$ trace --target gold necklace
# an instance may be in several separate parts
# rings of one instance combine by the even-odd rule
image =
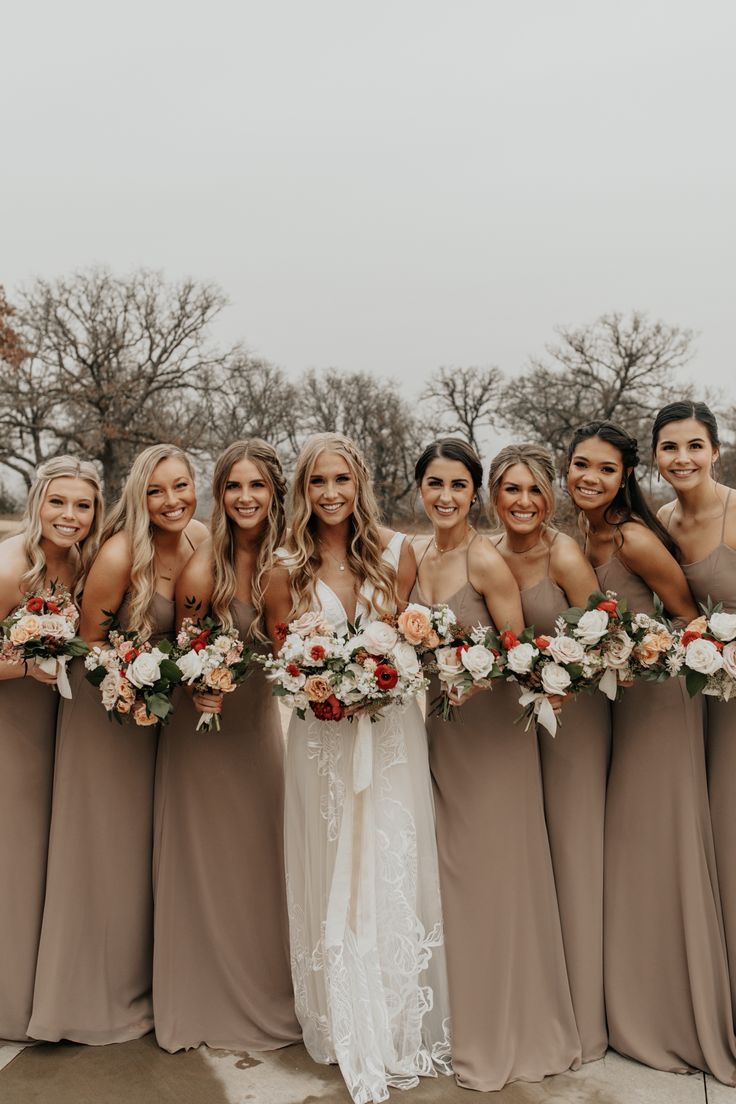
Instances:
[[[344,572],[346,569],[346,560],[341,560],[320,540],[319,542],[320,548],[324,550],[333,560],[337,565],[340,572]]]
[[[541,544],[543,543],[543,538],[540,537],[533,545],[526,549],[520,550],[516,550],[512,548],[507,535],[506,536],[506,542],[508,550],[515,555],[525,555],[537,548]]]
[[[436,537],[433,533],[433,543],[436,550],[441,556],[448,552],[459,549],[471,533],[475,533],[474,527],[470,527],[466,533],[456,545],[446,548],[440,548],[437,542]]]

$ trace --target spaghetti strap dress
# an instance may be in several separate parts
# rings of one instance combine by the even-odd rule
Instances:
[[[707,764],[710,807],[730,973],[733,1011],[736,1018],[736,699],[726,703],[707,697]],[[682,566],[695,600],[700,604],[721,603],[725,613],[736,613],[736,550],[725,543],[725,529],[728,501],[732,492],[729,490],[724,507],[723,523],[720,543],[710,554],[700,561]]]
[[[435,798],[440,876],[445,921],[452,1035],[453,1068],[460,1086],[481,1091],[494,1091],[515,1080],[532,1081],[579,1066],[581,1050],[568,979],[544,806],[536,730],[514,723],[521,711],[517,685],[500,682],[489,692],[479,693],[457,710],[459,720],[447,723],[437,716],[428,717],[430,760]],[[468,628],[491,623],[485,602],[468,581],[446,601],[461,624]],[[409,600],[428,605],[418,580]]]
[[[246,680],[224,699],[221,731],[195,731],[201,717],[185,689],[179,689],[172,722],[161,730],[156,773],[154,848],[154,918],[153,1001],[156,1037],[160,1046],[171,1052],[206,1045],[222,1049],[260,1051],[289,1045],[301,1036],[295,1016],[290,972],[283,851],[284,749],[278,707],[262,668],[253,663]],[[255,615],[254,606],[235,599],[231,608],[234,626],[245,641]]]
[[[65,700],[59,713],[46,895],[29,1034],[35,1039],[99,1044],[128,1041],[148,1033],[153,1027],[151,988],[153,906],[151,876],[154,775],[159,726],[140,727],[131,722],[120,726],[108,718],[97,690],[85,679],[82,659],[71,662],[72,700]],[[175,603],[156,593],[153,606],[154,638],[173,635]],[[117,614],[124,629],[129,615],[127,595]]]
[[[603,872],[606,787],[610,750],[610,705],[603,693],[582,693],[564,706],[555,738],[544,727],[538,726],[545,813],[551,851],[566,961],[575,1016],[581,1044],[583,1063],[603,1057],[608,1045],[603,982]],[[544,635],[553,635],[557,618],[570,606],[564,592],[550,575],[548,561],[547,575],[536,584],[520,590],[525,623]]]
[[[640,682],[625,691],[613,708],[612,753],[606,809],[604,874],[604,976],[610,1043],[617,1051],[654,1068],[672,1072],[703,1070],[727,1085],[736,1085],[736,1042],[733,1031],[728,972],[706,781],[702,699],[689,697],[680,678],[660,683]],[[601,588],[626,599],[630,610],[653,615],[653,597],[646,583],[615,557],[595,569]]]
[[[2,681],[0,685],[0,1040],[26,1041],[31,1011],[45,888],[53,773],[56,721],[59,697],[53,688],[29,677]]]

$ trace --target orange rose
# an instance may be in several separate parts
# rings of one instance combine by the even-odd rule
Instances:
[[[702,615],[690,622],[686,627],[686,632],[696,632],[700,634],[706,631],[708,622],[705,615]]]
[[[308,677],[304,687],[304,691],[311,702],[324,702],[332,695],[332,689],[327,679],[318,675]]]
[[[129,706],[130,708],[135,700],[135,690],[131,684],[125,680],[121,680],[118,689],[119,698]],[[126,713],[129,710],[125,710]]]
[[[428,635],[425,642],[427,647],[430,649],[434,649],[438,647],[440,643],[440,639],[438,635],[435,630],[431,630]]]
[[[224,667],[217,667],[206,675],[206,681],[207,685],[214,690],[226,693],[233,691],[235,688],[233,677],[230,671]]]
[[[115,706],[115,711],[121,714],[126,715],[130,712],[132,703],[120,697]]]
[[[145,701],[138,701],[133,708],[133,717],[136,724],[140,726],[150,726],[158,723],[158,718],[153,714],[148,712]]]
[[[669,633],[665,632],[650,632],[645,635],[640,643],[634,650],[634,654],[637,660],[645,666],[651,666],[655,664],[663,652],[667,651],[671,644],[672,640]]]
[[[400,614],[398,620],[398,628],[408,642],[415,646],[423,643],[432,631],[431,623],[427,614],[416,608],[409,607]]]

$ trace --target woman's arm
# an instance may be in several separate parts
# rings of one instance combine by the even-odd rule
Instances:
[[[199,545],[178,575],[175,590],[176,612],[176,625],[178,629],[186,616],[198,621],[209,613],[212,593],[214,585],[214,575],[210,540]]]
[[[628,522],[622,526],[623,543],[618,554],[624,565],[644,580],[650,588],[661,600],[667,613],[673,618],[687,622],[698,616],[698,611],[681,567],[655,534],[644,525],[636,522]]]
[[[483,597],[491,620],[499,631],[509,629],[518,635],[524,629],[524,620],[519,589],[518,585],[510,569],[499,552],[488,539],[480,537],[475,539],[470,548],[468,558],[468,573],[471,584]]]
[[[107,633],[105,625],[110,613],[117,613],[122,603],[129,584],[132,563],[127,538],[123,533],[115,533],[100,549],[91,567],[85,582],[81,611],[80,636],[91,646],[104,643]]]
[[[280,650],[282,642],[277,631],[277,626],[284,623],[288,623],[291,618],[292,608],[292,599],[289,572],[285,567],[277,564],[271,568],[266,578],[264,589],[264,617],[267,633],[272,643],[273,653],[277,654]]]
[[[570,606],[584,607],[590,595],[600,588],[594,569],[576,542],[564,533],[559,533],[552,546],[550,572],[553,579],[564,592]]]
[[[413,548],[409,540],[405,539],[402,543],[397,571],[397,594],[400,611],[407,605],[410,594],[416,580],[417,572],[417,564]]]

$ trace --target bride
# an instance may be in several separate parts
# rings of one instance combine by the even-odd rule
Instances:
[[[293,716],[289,727],[286,767],[285,851],[292,968],[297,1013],[308,1052],[317,1063],[338,1063],[355,1104],[386,1101],[389,1088],[413,1088],[420,1077],[450,1072],[447,986],[431,789],[425,730],[417,703],[385,709],[373,724],[357,716],[337,722]],[[288,554],[272,571],[266,594],[266,620],[277,649],[278,623],[318,611],[342,633],[359,618],[363,624],[404,606],[416,574],[414,556],[401,534],[379,527],[378,511],[365,463],[353,442],[338,434],[316,434],[305,443],[297,460],[292,492],[292,528]]]

